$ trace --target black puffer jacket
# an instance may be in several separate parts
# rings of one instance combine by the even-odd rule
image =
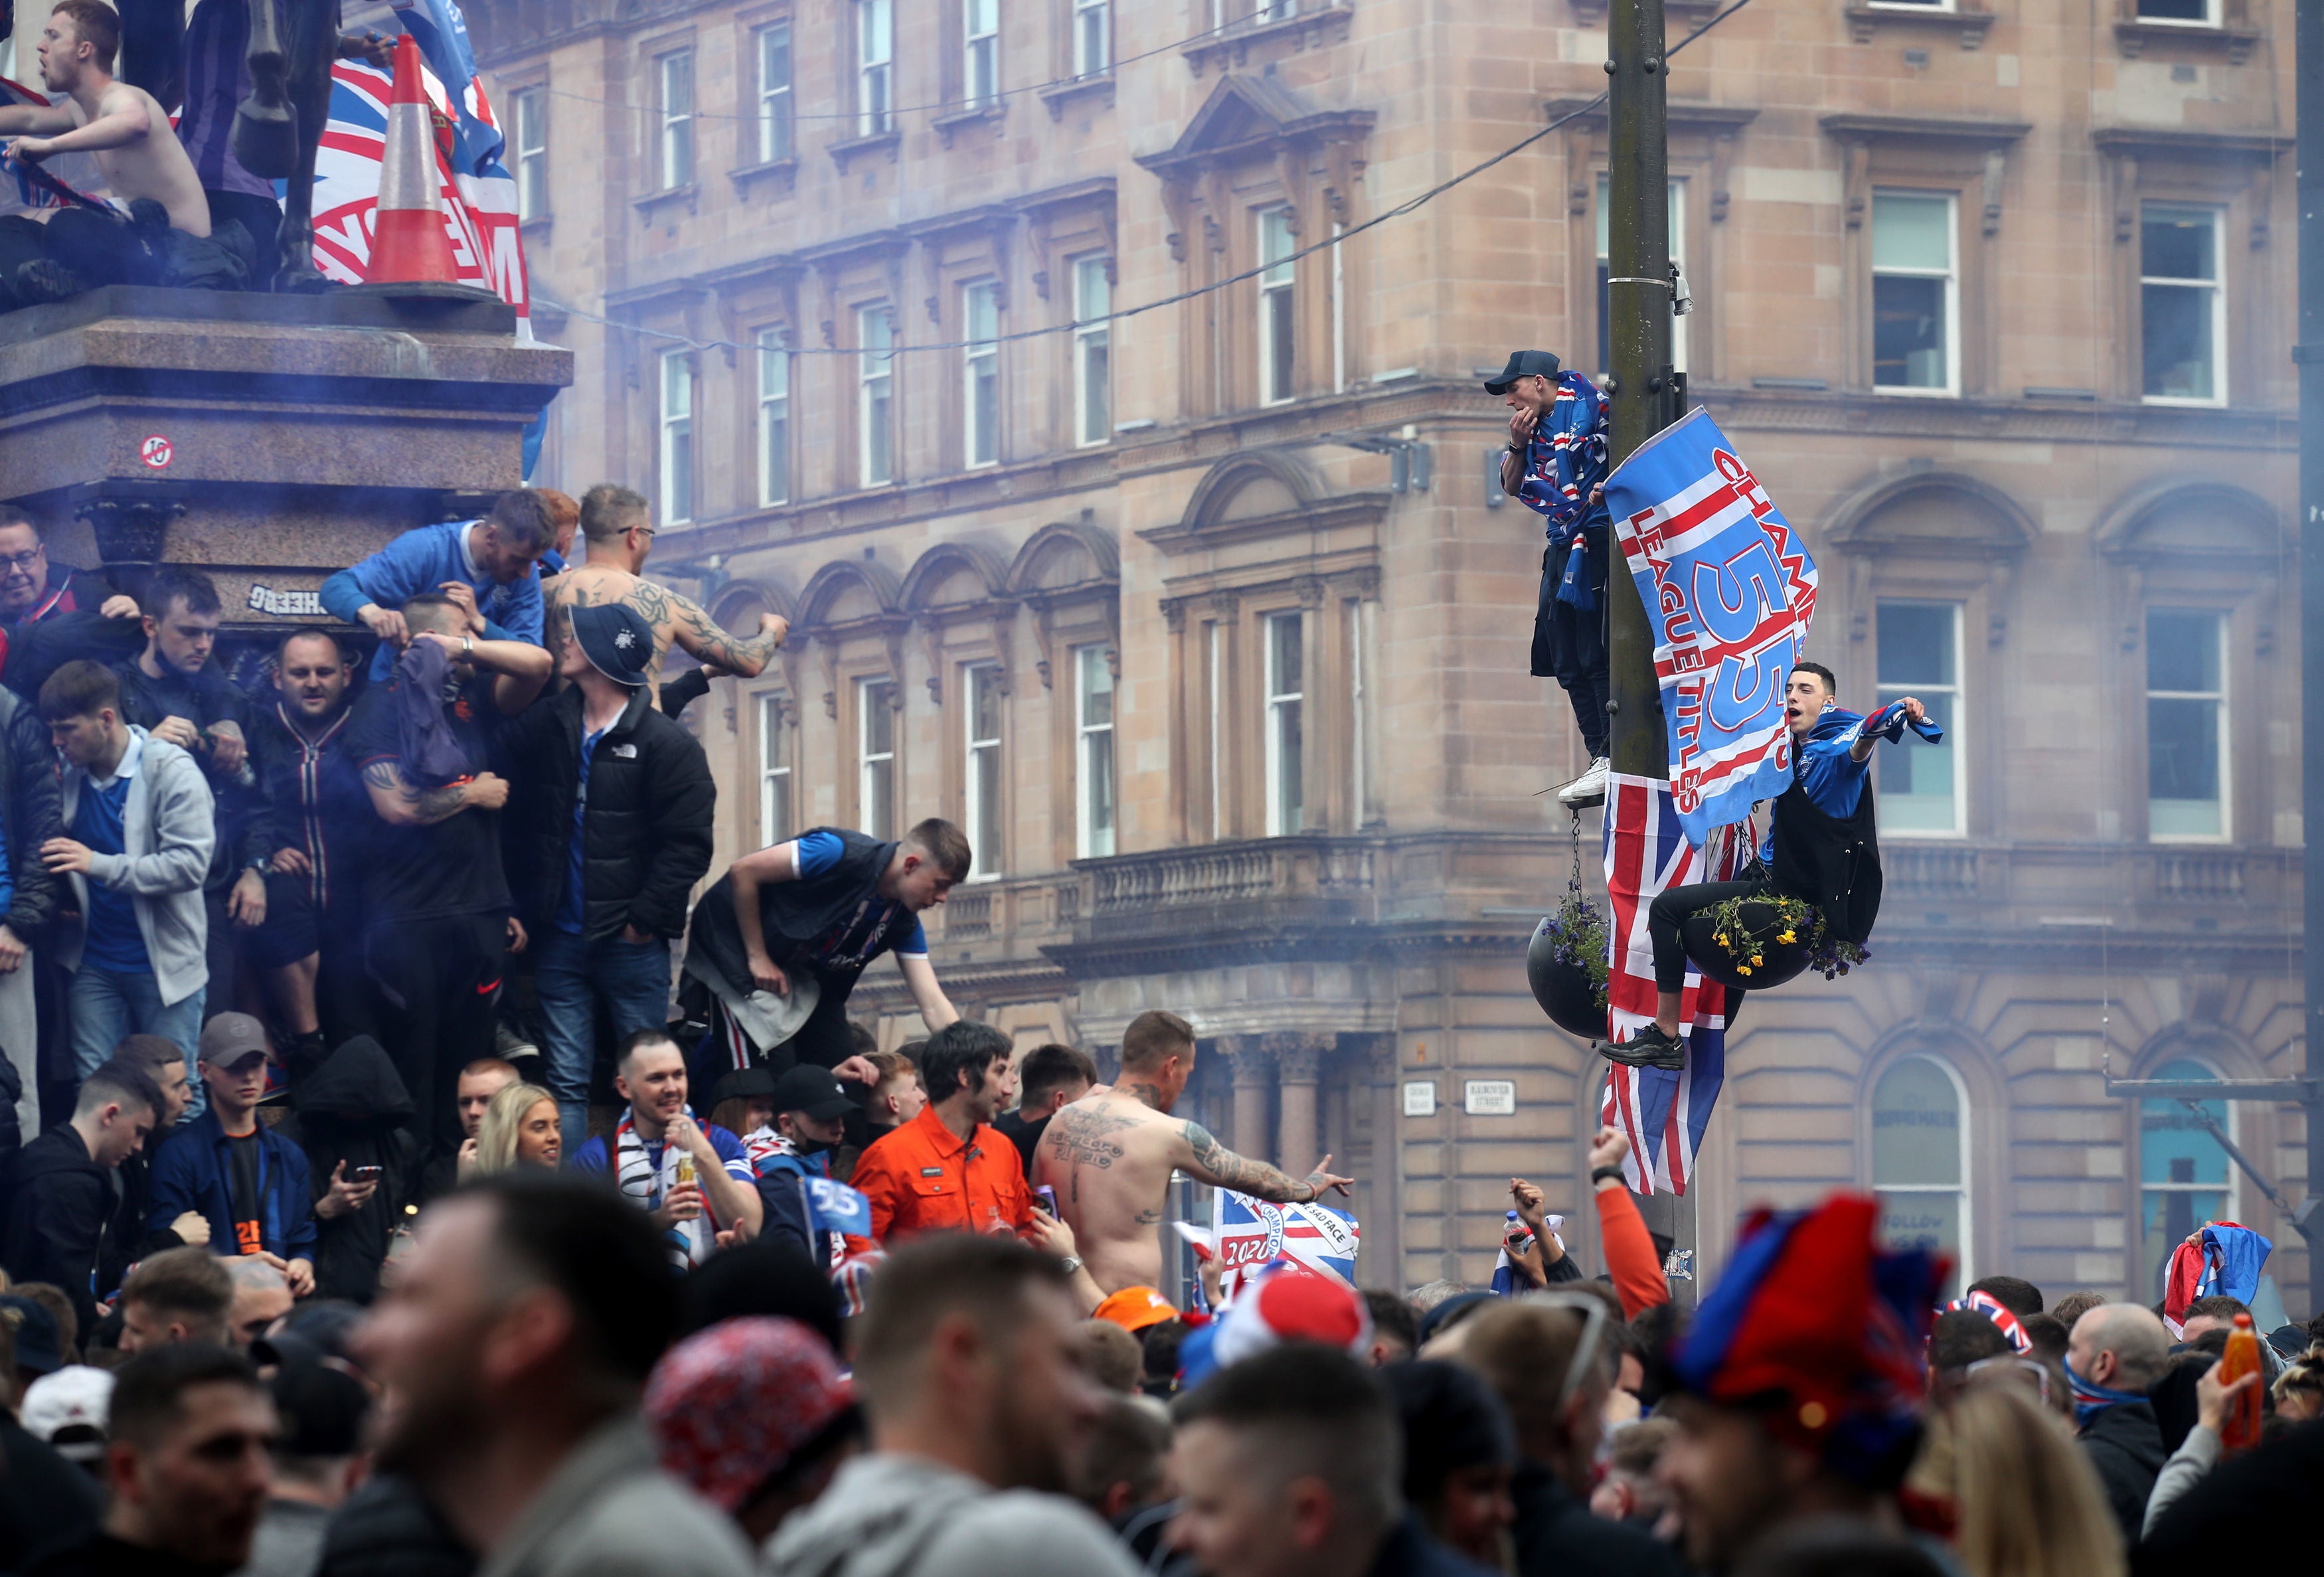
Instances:
[[[315,1259],[316,1296],[368,1304],[375,1296],[392,1231],[417,1197],[421,1174],[420,1144],[412,1130],[413,1103],[389,1056],[375,1039],[359,1036],[338,1047],[292,1094],[293,1114],[276,1128],[278,1135],[300,1146],[309,1159],[311,1188],[318,1200],[328,1192],[334,1170],[344,1163],[350,1181],[361,1167],[379,1166],[382,1173],[373,1196],[361,1208],[334,1220],[318,1220]]]
[[[667,938],[684,934],[690,891],[709,868],[716,789],[701,744],[680,725],[652,708],[650,691],[641,686],[596,747],[592,758],[584,833],[584,935],[592,942],[620,933],[626,925]],[[498,732],[493,749],[512,788],[503,835],[505,869],[520,917],[537,934],[552,925],[568,881],[583,724],[583,695],[576,685],[540,700]]]
[[[5,786],[5,850],[14,887],[4,920],[21,940],[35,943],[55,915],[62,891],[59,880],[47,870],[39,854],[43,842],[62,835],[57,760],[47,730],[32,704],[6,691],[0,691],[0,780]]]

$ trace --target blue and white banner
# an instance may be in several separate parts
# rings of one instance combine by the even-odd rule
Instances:
[[[1802,653],[1814,606],[1819,573],[1806,549],[1707,412],[1699,409],[1648,440],[1608,477],[1605,493],[1613,529],[1648,614],[1668,734],[1669,778],[1675,811],[1690,842],[1699,848],[1711,829],[1744,821],[1757,800],[1779,795],[1790,783],[1793,748],[1785,723],[1784,693],[1791,667]]]
[[[1317,1204],[1273,1204],[1222,1188],[1218,1193],[1212,1241],[1222,1267],[1222,1296],[1231,1299],[1238,1285],[1280,1256],[1353,1287],[1360,1228],[1354,1215]]]
[[[825,1178],[806,1176],[801,1178],[807,1203],[819,1230],[868,1238],[872,1233],[872,1215],[868,1197],[850,1185]]]

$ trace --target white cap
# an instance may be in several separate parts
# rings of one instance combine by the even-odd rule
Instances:
[[[55,1445],[60,1453],[75,1461],[92,1461],[100,1455],[108,1427],[110,1398],[115,1379],[110,1371],[86,1365],[65,1366],[34,1381],[26,1390],[20,1411],[22,1427],[40,1440]],[[94,1431],[94,1439],[84,1437],[58,1443],[55,1437],[61,1432],[77,1428]]]

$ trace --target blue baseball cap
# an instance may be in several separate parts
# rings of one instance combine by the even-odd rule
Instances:
[[[654,650],[653,630],[643,618],[625,604],[616,603],[573,608],[570,615],[574,633],[589,662],[607,678],[625,687],[635,687],[646,684]]]

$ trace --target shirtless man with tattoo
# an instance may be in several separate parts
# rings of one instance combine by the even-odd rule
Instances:
[[[648,501],[639,493],[611,483],[592,487],[581,501],[580,530],[586,543],[586,561],[544,582],[548,644],[556,650],[569,607],[623,601],[639,613],[654,631],[655,648],[649,675],[658,679],[662,659],[674,641],[711,670],[749,677],[759,675],[785,639],[788,622],[773,613],[761,613],[760,633],[746,639],[723,631],[693,600],[640,576],[655,533]]]
[[[1334,1188],[1346,1194],[1353,1180],[1329,1173],[1327,1154],[1304,1180],[1229,1150],[1199,1123],[1168,1115],[1190,1077],[1195,1054],[1195,1034],[1184,1019],[1151,1010],[1132,1020],[1122,1039],[1120,1080],[1059,1110],[1050,1120],[1036,1156],[1035,1182],[1051,1187],[1087,1267],[1102,1290],[1109,1295],[1128,1286],[1159,1285],[1164,1265],[1159,1235],[1168,1183],[1174,1171],[1274,1203],[1311,1203]]]

